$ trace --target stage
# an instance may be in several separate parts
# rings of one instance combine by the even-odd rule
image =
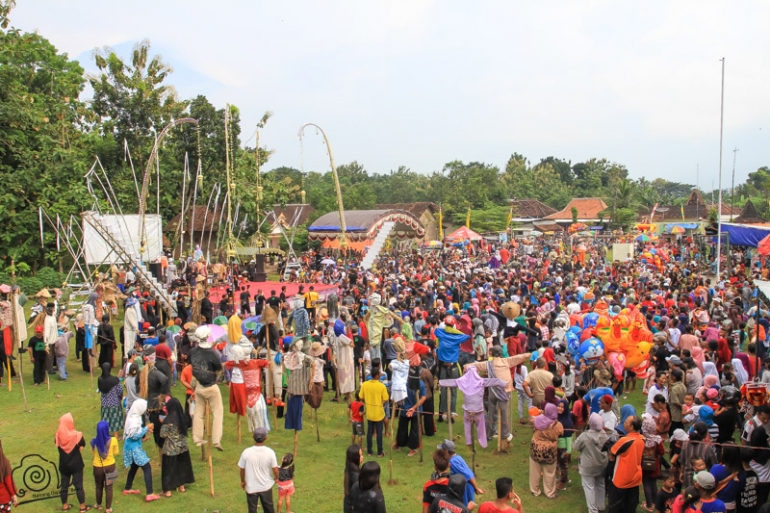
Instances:
[[[260,290],[267,300],[271,295],[271,291],[275,290],[278,297],[281,292],[281,287],[286,286],[286,295],[287,299],[293,298],[297,293],[300,285],[304,285],[304,292],[308,292],[310,285],[314,286],[315,291],[318,292],[320,301],[325,301],[327,295],[335,292],[339,293],[337,285],[333,285],[313,283],[293,283],[270,281],[264,282],[242,282],[240,287],[246,286],[249,292],[251,304],[254,304],[254,297]],[[209,290],[209,299],[215,304],[219,302],[226,290],[226,286],[212,286]],[[236,303],[238,303],[241,290],[239,290],[234,293]]]

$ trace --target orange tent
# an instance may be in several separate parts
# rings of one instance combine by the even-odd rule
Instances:
[[[473,241],[475,242],[483,240],[482,236],[470,229],[464,226],[462,226],[444,238],[446,242],[461,242],[467,240]]]

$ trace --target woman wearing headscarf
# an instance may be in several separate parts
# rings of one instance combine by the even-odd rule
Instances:
[[[551,404],[557,406],[560,400],[556,396],[556,390],[554,386],[550,385],[545,387],[544,392],[544,400],[541,406],[544,408],[546,404]]]
[[[101,421],[97,424],[96,437],[92,439],[90,443],[93,453],[93,473],[96,491],[96,510],[102,510],[102,496],[104,491],[105,496],[106,508],[105,513],[112,513],[113,490],[114,478],[116,474],[116,458],[119,454],[119,447],[117,439],[111,436],[111,427],[109,423],[105,421]]]
[[[195,482],[187,440],[188,430],[188,421],[189,417],[185,414],[182,406],[178,399],[172,398],[166,402],[166,416],[162,423],[160,435],[163,440],[161,473],[164,497],[171,497],[171,490],[176,489],[180,492],[185,492],[185,485]]]
[[[541,495],[540,484],[540,475],[543,474],[543,486],[546,497],[550,499],[557,497],[555,476],[556,470],[558,437],[563,433],[563,428],[557,419],[558,414],[556,405],[547,402],[543,414],[532,419],[535,430],[531,441],[530,452],[529,486],[533,495],[537,496]]]
[[[611,435],[604,430],[603,418],[597,413],[592,413],[588,420],[588,429],[579,435],[574,444],[573,449],[580,452],[579,465],[579,471],[589,513],[597,513],[605,508],[605,479],[604,475],[608,462],[607,452],[602,450]]]
[[[124,451],[123,458],[125,468],[129,468],[123,495],[141,494],[139,490],[132,488],[134,478],[139,468],[142,468],[146,489],[146,502],[157,500],[161,496],[153,494],[152,472],[149,458],[142,447],[145,435],[152,432],[154,428],[153,423],[144,428],[143,416],[147,410],[147,401],[143,399],[137,399],[132,406],[127,416],[124,431]]]
[[[699,421],[694,424],[690,430],[689,439],[682,442],[681,451],[679,461],[682,465],[682,479],[683,489],[693,485],[693,461],[699,459],[704,461],[708,469],[718,462],[714,449],[711,445],[708,426],[704,423]]]
[[[645,511],[654,512],[657,501],[657,480],[660,475],[661,457],[665,452],[662,438],[658,433],[658,429],[656,421],[649,416],[645,416],[642,422],[642,433],[644,437],[644,449],[642,455],[643,460],[653,461],[652,468],[646,469],[643,464],[642,473],[642,481],[645,498],[645,504],[641,505]]]
[[[702,374],[704,373],[705,358],[703,349],[699,346],[694,346],[690,351],[692,357],[696,365]]]
[[[13,507],[18,506],[17,489],[13,479],[11,465],[9,460],[5,455],[0,441],[0,513],[6,513],[11,511]]]
[[[139,321],[137,311],[135,307],[137,300],[134,296],[127,298],[125,306],[123,332],[124,336],[124,358],[128,360],[128,352],[136,347],[136,340],[139,330]]]
[[[716,364],[713,362],[707,361],[703,361],[703,375],[704,379],[709,376],[715,376],[718,382],[719,375]]]
[[[98,297],[98,292],[91,292],[86,302],[82,307],[85,336],[85,346],[88,359],[94,355],[94,345],[96,338],[99,322],[96,316],[96,304]]]
[[[620,408],[620,420],[614,429],[619,433],[624,435],[626,434],[624,426],[627,419],[632,416],[636,416],[636,410],[634,406],[630,404],[627,404]],[[613,401],[613,405],[616,401]]]
[[[738,358],[734,358],[730,361],[733,367],[733,372],[735,377],[737,381],[738,388],[744,384],[744,383],[748,382],[750,378],[748,372],[746,371],[742,361]]]
[[[59,469],[61,476],[61,482],[60,495],[63,511],[69,511],[73,507],[67,503],[68,491],[71,483],[75,488],[81,512],[89,510],[85,503],[85,494],[83,486],[83,473],[84,465],[81,450],[85,445],[85,441],[81,432],[74,430],[74,420],[71,413],[66,413],[59,420],[58,429],[55,436],[55,441],[59,454]]]
[[[119,379],[115,376],[111,375],[111,365],[108,361],[101,364],[102,374],[97,381],[98,390],[101,394],[101,419],[108,422],[110,428],[110,432],[114,433],[115,438],[119,438],[118,433],[122,429],[124,420],[122,405],[122,386]]]
[[[564,431],[558,440],[557,447],[557,461],[560,474],[560,478],[556,488],[560,489],[564,489],[569,481],[568,474],[568,468],[572,451],[572,437],[575,430],[571,411],[569,407],[569,399],[562,399],[557,406],[557,419],[562,426]]]

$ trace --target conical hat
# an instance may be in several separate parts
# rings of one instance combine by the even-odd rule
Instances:
[[[510,301],[502,305],[501,309],[503,314],[507,319],[512,320],[519,316],[521,312],[521,308],[520,305],[514,302]]]
[[[37,298],[50,298],[51,296],[49,290],[45,288],[36,293],[35,296]]]

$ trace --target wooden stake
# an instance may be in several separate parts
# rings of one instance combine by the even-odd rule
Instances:
[[[201,444],[201,461],[206,461],[206,443]],[[205,420],[204,429],[204,439],[208,440],[207,439],[208,423],[208,411],[205,416],[206,422]],[[201,405],[196,405],[196,408],[201,407],[206,408],[206,404],[205,403]]]
[[[294,459],[296,459],[298,452],[298,431],[294,429],[294,442],[293,455]]]
[[[452,387],[446,387],[447,392],[448,396],[446,406],[447,404],[447,413],[446,411],[447,418],[449,438],[451,440],[453,440],[452,419],[451,411]]]
[[[208,454],[208,468],[210,488],[210,493],[212,498],[215,497],[214,482],[213,475],[212,444],[212,428],[210,416],[210,409],[207,409],[206,416],[207,435],[208,447],[209,445]]]
[[[318,421],[318,408],[314,409],[315,413],[315,425],[317,437],[317,441],[320,442],[319,422]]]
[[[500,453],[502,452],[502,411],[498,401],[497,410],[497,452]]]
[[[391,416],[389,428],[390,435],[389,444],[390,447],[389,452],[389,479],[388,484],[391,485],[395,484],[393,478],[393,449],[394,441],[392,435],[394,419],[398,410],[398,406],[394,403],[393,410]]]
[[[510,432],[512,432],[513,424],[513,390],[509,395],[509,428]]]
[[[241,421],[241,417],[239,414],[235,414],[237,415],[237,430],[238,440],[239,446],[242,442],[242,436]]]
[[[7,370],[8,384],[8,391],[11,392],[12,390],[12,381],[11,364],[10,355],[6,355]]]
[[[474,418],[472,423],[471,421],[471,438],[472,460],[472,470],[476,475],[476,470],[475,461],[476,457],[475,438],[476,438],[475,433],[476,420],[475,417],[478,413],[473,413]],[[498,438],[501,436],[498,434]],[[481,414],[483,415],[483,411]]]
[[[423,460],[422,433],[423,423],[421,407],[419,407],[415,413],[418,417],[418,438],[419,460],[421,464]],[[417,404],[419,404],[421,398],[419,384],[417,389],[416,394]]]

